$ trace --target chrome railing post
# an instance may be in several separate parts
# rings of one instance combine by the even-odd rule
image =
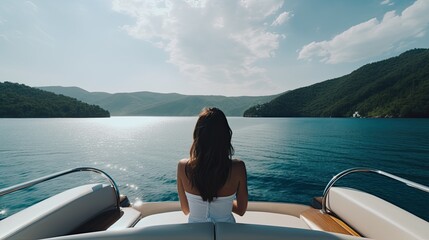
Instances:
[[[327,196],[331,187],[340,179],[345,176],[349,174],[359,172],[363,172],[376,173],[395,180],[403,183],[410,187],[429,193],[429,187],[426,186],[421,184],[417,183],[411,181],[397,176],[380,170],[369,168],[352,168],[341,172],[333,177],[329,182],[325,188],[323,193],[322,202],[322,211],[323,213],[327,213],[327,209],[326,205],[327,201]]]
[[[116,206],[118,210],[120,207],[120,195],[119,190],[116,184],[112,178],[105,172],[99,169],[91,167],[78,167],[80,168],[75,168],[59,172],[52,174],[39,178],[26,182],[9,187],[1,189],[0,192],[0,197],[19,190],[27,188],[46,181],[65,175],[76,172],[87,171],[94,172],[99,174],[108,180],[110,184],[113,188],[115,192],[116,198]]]

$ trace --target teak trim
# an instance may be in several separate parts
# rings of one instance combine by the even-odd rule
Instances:
[[[301,218],[307,222],[311,223],[312,225],[316,226],[321,230],[331,232],[344,234],[361,237],[361,235],[354,230],[349,226],[341,220],[335,217],[328,214],[326,214],[317,209],[309,209],[301,213]]]

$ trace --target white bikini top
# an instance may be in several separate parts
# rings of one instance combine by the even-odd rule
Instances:
[[[192,193],[185,192],[188,202],[190,212],[188,221],[189,223],[198,222],[229,222],[236,223],[232,213],[233,200],[235,199],[235,194],[230,196],[220,197],[214,198],[212,202],[203,201],[202,197],[198,195],[190,194]]]

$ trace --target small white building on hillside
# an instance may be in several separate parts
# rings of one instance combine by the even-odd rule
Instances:
[[[358,112],[357,110],[352,116],[354,118],[360,118],[361,117],[359,113]]]

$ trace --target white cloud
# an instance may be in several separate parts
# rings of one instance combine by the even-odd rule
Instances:
[[[204,8],[206,6],[207,0],[184,0],[188,5],[194,8]]]
[[[214,20],[213,27],[218,28],[223,28],[224,26],[224,19],[222,17],[218,17],[220,18],[217,18]]]
[[[247,10],[248,14],[246,17],[251,18],[258,19],[262,19],[266,17],[270,16],[276,13],[276,11],[280,9],[283,5],[284,1],[282,0],[263,0],[265,1],[257,0],[241,0],[240,4],[243,8]]]
[[[283,4],[283,0],[269,0],[265,1],[245,0],[238,2],[226,0],[187,1],[171,1],[167,0],[153,1],[127,1],[113,0],[113,9],[118,12],[126,14],[135,19],[135,24],[123,26],[124,30],[133,37],[149,42],[165,51],[169,56],[169,62],[177,66],[180,71],[190,79],[206,82],[216,82],[221,81],[235,83],[246,81],[255,82],[267,79],[264,68],[258,65],[259,60],[274,57],[279,45],[282,35],[272,32],[265,23],[271,20]]]
[[[429,1],[423,0],[418,0],[399,14],[394,11],[387,12],[381,21],[374,18],[354,26],[341,33],[328,41],[314,42],[306,45],[300,50],[298,59],[308,60],[317,59],[322,62],[336,64],[334,63],[351,62],[358,61],[384,53],[400,45],[406,40],[424,36],[429,27]]]
[[[275,19],[271,25],[273,26],[277,26],[281,25],[285,22],[288,21],[292,16],[293,18],[293,14],[289,12],[284,12],[282,13]]]
[[[384,0],[379,4],[382,5],[387,5],[391,6],[395,4],[389,0]]]
[[[27,7],[34,11],[35,12],[37,12],[39,9],[37,5],[30,1],[26,1],[25,3]]]

